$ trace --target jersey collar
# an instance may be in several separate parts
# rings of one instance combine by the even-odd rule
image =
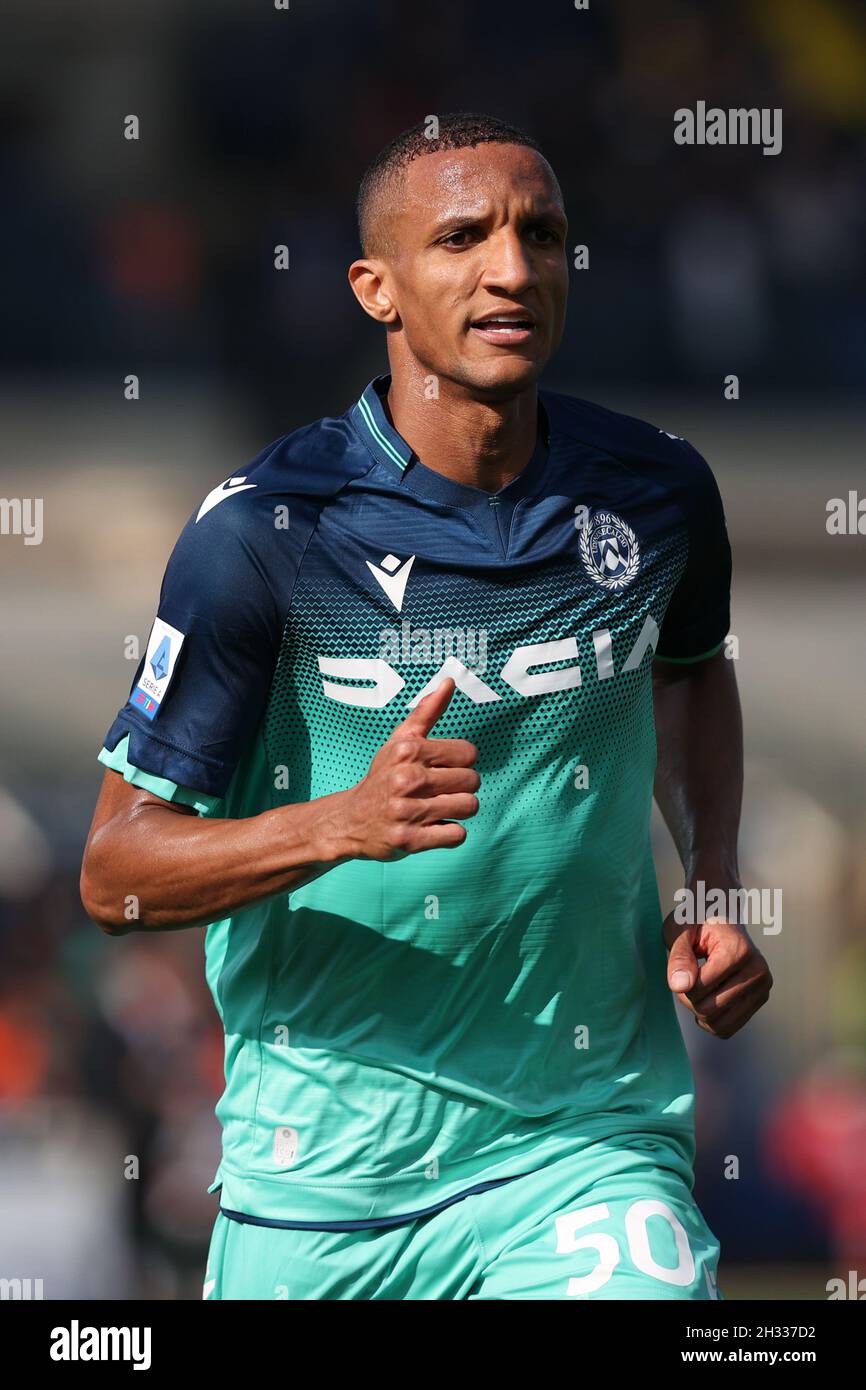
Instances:
[[[529,462],[519,475],[493,495],[475,487],[459,483],[425,466],[414,454],[407,442],[392,426],[384,405],[391,380],[390,373],[372,379],[350,412],[353,423],[367,447],[377,460],[386,465],[411,490],[448,505],[471,507],[489,503],[492,496],[513,502],[530,492],[545,468],[550,446],[550,429],[547,414],[539,392],[539,426],[536,448]]]
[[[384,374],[373,379],[367,386],[356,404],[352,407],[351,417],[365,444],[379,461],[403,473],[413,458],[412,451],[407,443],[391,424],[384,406],[384,400],[390,385],[390,374]]]

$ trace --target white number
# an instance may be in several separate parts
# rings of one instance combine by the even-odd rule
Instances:
[[[688,1243],[687,1233],[674,1212],[664,1203],[658,1200],[646,1199],[635,1202],[625,1214],[625,1228],[631,1257],[638,1270],[669,1284],[684,1287],[692,1283],[695,1276],[694,1259]],[[655,1215],[662,1217],[669,1222],[673,1232],[678,1256],[677,1266],[673,1269],[658,1264],[651,1255],[647,1224],[648,1218]]]
[[[684,1227],[668,1205],[654,1198],[635,1201],[627,1210],[624,1223],[630,1257],[638,1270],[663,1282],[682,1287],[689,1285],[695,1277],[695,1264]],[[600,1203],[556,1218],[557,1253],[570,1254],[585,1248],[595,1248],[600,1259],[590,1274],[568,1279],[567,1296],[585,1295],[594,1292],[608,1282],[621,1259],[621,1251],[615,1238],[609,1234],[596,1232],[576,1238],[575,1233],[584,1227],[609,1219],[610,1213],[607,1203]],[[672,1269],[658,1264],[651,1254],[647,1222],[651,1216],[659,1216],[668,1221],[673,1233],[678,1256],[677,1266]]]
[[[586,1248],[595,1248],[599,1255],[599,1263],[588,1275],[569,1278],[567,1294],[571,1296],[593,1292],[608,1282],[621,1257],[618,1244],[611,1235],[598,1233],[575,1239],[575,1231],[583,1227],[609,1218],[609,1208],[605,1202],[556,1218],[557,1253],[571,1253]]]

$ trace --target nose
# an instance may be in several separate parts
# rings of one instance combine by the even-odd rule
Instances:
[[[514,296],[524,293],[538,282],[538,277],[527,249],[520,235],[513,227],[504,226],[487,239],[483,283],[486,289],[497,289]]]

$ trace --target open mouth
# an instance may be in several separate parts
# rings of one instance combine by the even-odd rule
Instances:
[[[530,315],[505,314],[486,317],[472,321],[470,325],[472,331],[490,342],[499,342],[509,344],[521,343],[527,340],[535,330],[535,322]]]

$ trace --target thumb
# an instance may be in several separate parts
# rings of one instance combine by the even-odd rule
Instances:
[[[699,965],[694,951],[693,940],[696,927],[682,924],[674,937],[668,930],[664,933],[670,948],[667,971],[667,978],[670,989],[676,993],[686,993],[694,987],[697,982],[699,974]]]
[[[447,676],[436,688],[423,698],[407,717],[393,732],[392,737],[410,735],[426,737],[435,724],[445,711],[456,688],[453,678]]]

